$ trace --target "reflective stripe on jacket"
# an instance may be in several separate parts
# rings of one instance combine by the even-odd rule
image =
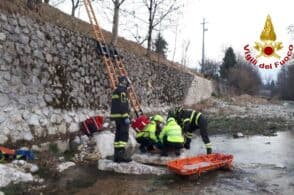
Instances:
[[[111,113],[110,117],[111,119],[124,118],[128,118],[129,116],[129,106],[127,94],[127,88],[120,86],[118,86],[114,91],[112,95],[111,109]]]
[[[143,131],[137,133],[136,136],[137,138],[142,137],[150,138],[152,140],[156,142],[158,142],[158,140],[156,136],[156,123],[155,121],[151,121],[150,123],[146,125]]]

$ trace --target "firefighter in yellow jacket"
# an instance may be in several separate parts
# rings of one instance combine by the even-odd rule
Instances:
[[[137,133],[136,135],[136,139],[139,144],[140,142],[140,146],[139,148],[142,153],[146,153],[148,151],[152,151],[158,144],[159,140],[158,138],[161,131],[161,126],[164,121],[163,117],[159,115],[156,115],[152,117],[150,123],[145,126],[144,130]]]
[[[178,125],[174,117],[169,117],[166,124],[162,130],[159,136],[161,144],[162,144],[162,151],[161,155],[164,156],[168,156],[168,151],[173,150],[174,150],[176,155],[180,155],[180,149],[183,148],[184,140],[181,127]]]

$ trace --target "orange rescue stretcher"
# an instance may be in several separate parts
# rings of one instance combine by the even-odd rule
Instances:
[[[168,162],[167,165],[169,169],[177,174],[182,175],[191,175],[196,174],[200,175],[201,173],[221,168],[231,169],[232,167],[233,155],[214,153],[215,154],[201,155],[182,159],[178,159],[174,160]]]

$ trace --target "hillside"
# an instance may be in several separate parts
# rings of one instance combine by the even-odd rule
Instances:
[[[93,34],[91,25],[90,24],[79,19],[71,16],[63,12],[58,9],[46,4],[40,4],[39,11],[29,9],[26,4],[26,0],[0,0],[0,8],[4,13],[17,14],[28,16],[35,18],[43,22],[48,22],[55,25],[69,29],[73,31],[78,32],[87,36],[90,36],[94,38],[94,34]],[[120,36],[118,39],[117,47],[128,51],[129,52],[139,56],[145,56],[146,52],[146,49],[140,45],[132,41],[126,39]],[[183,70],[183,66],[175,62],[170,61],[154,53],[151,53],[150,60],[156,63],[161,63],[172,66],[175,68]],[[102,29],[106,42],[109,43],[111,38],[111,33],[107,31]],[[190,71],[188,68],[187,71],[188,72],[195,75],[201,76],[200,74]]]

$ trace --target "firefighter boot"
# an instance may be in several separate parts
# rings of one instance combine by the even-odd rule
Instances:
[[[122,162],[128,162],[132,161],[132,160],[126,157],[126,155],[125,148],[117,148],[116,151],[115,156],[114,158],[115,162],[119,163]]]
[[[114,156],[113,160],[114,162],[118,162],[119,156],[119,148],[114,148]]]

